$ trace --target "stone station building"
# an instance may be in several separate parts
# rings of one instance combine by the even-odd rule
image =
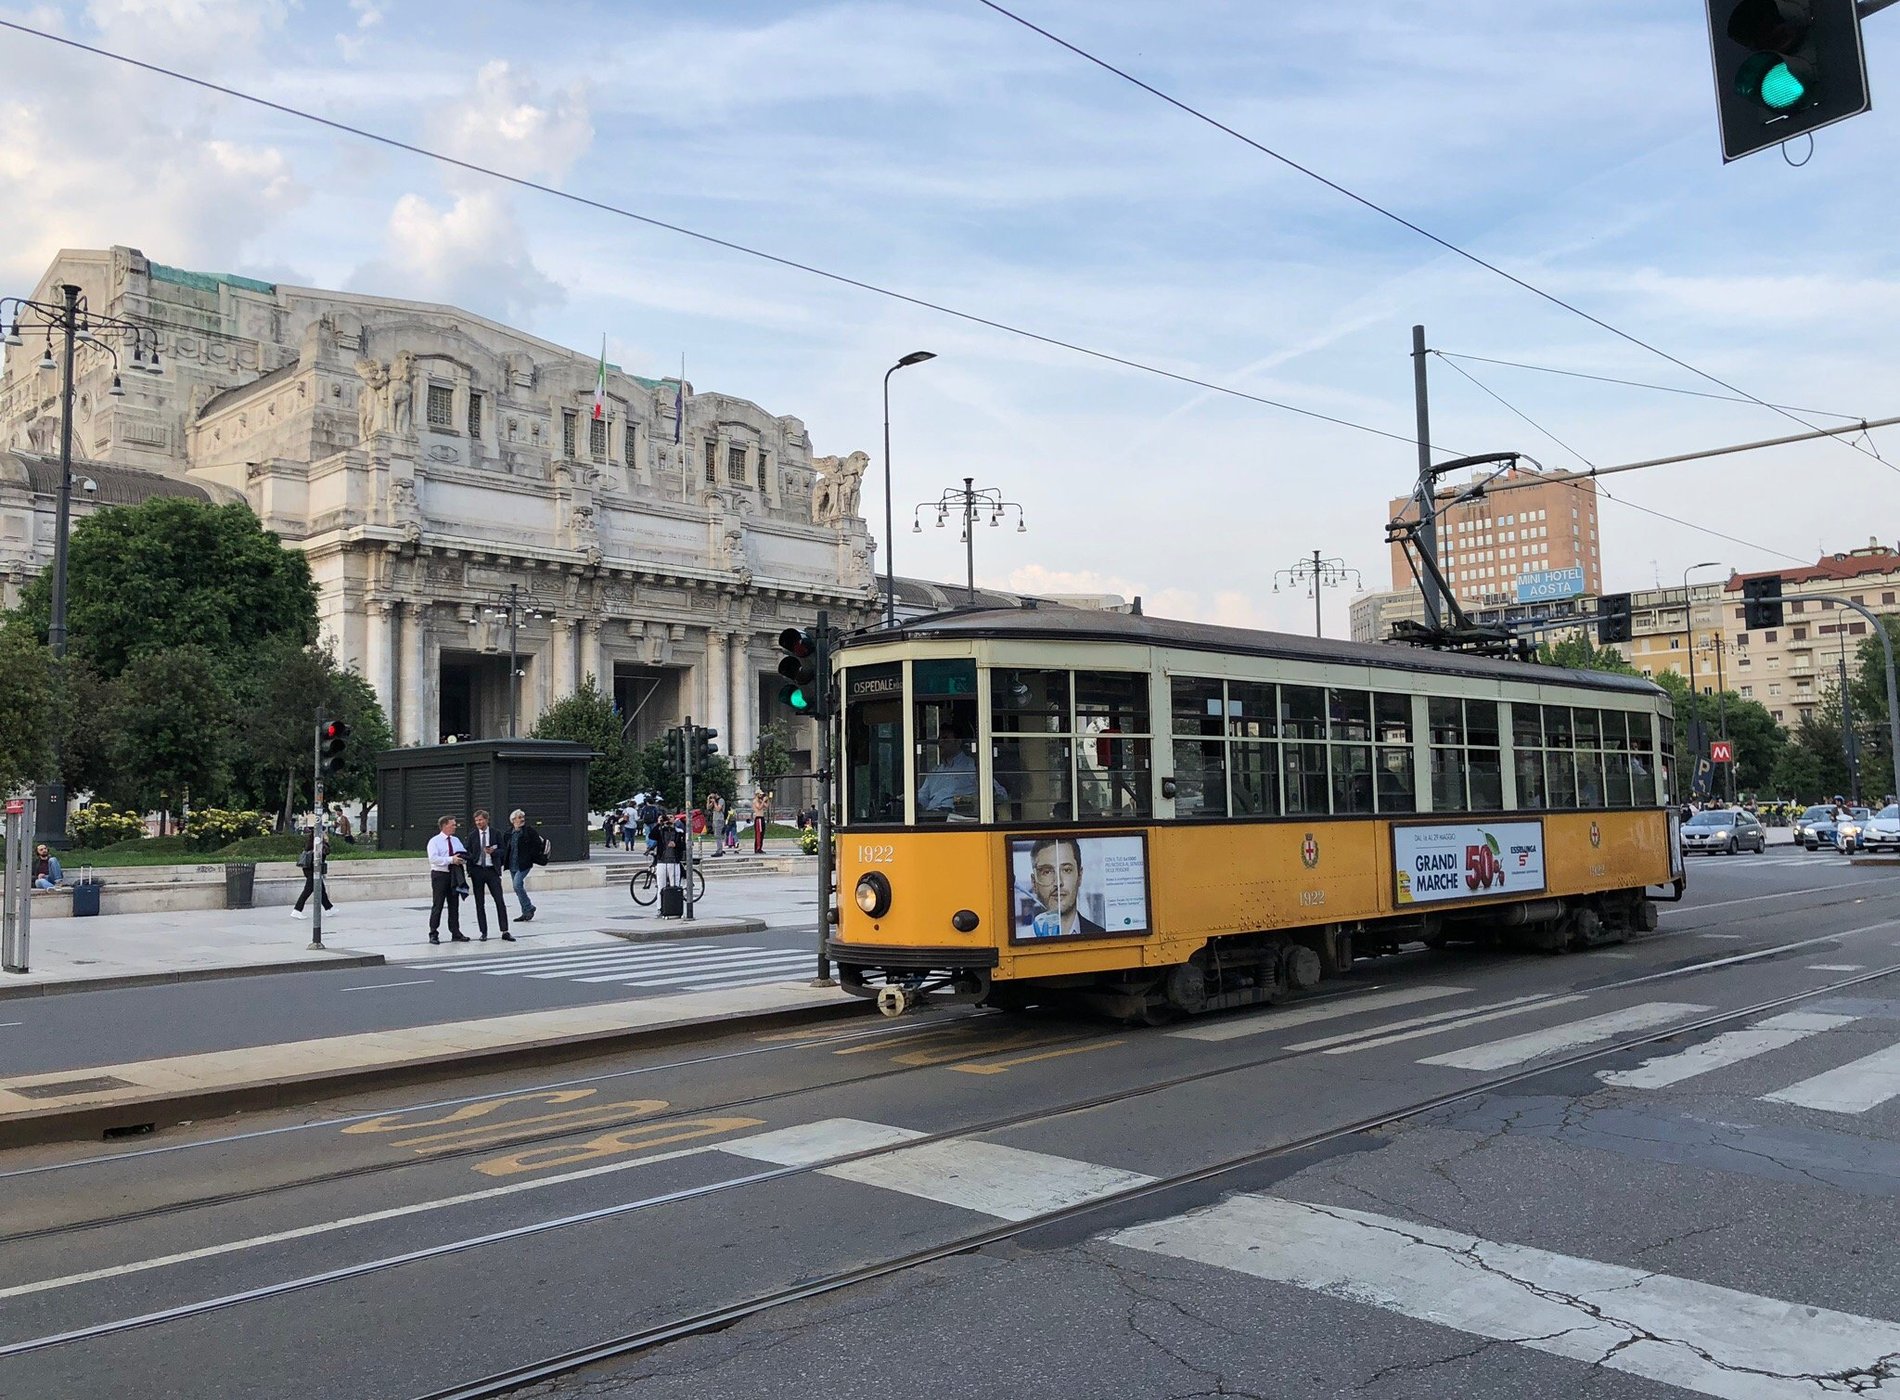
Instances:
[[[644,743],[686,715],[721,730],[721,748],[738,762],[777,709],[776,633],[829,609],[837,626],[859,625],[877,615],[875,548],[857,508],[865,454],[813,459],[804,423],[737,398],[608,368],[605,416],[592,418],[598,361],[454,307],[184,271],[120,248],[62,251],[31,295],[55,303],[62,283],[80,285],[90,308],[157,328],[164,373],[123,375],[124,396],[108,395],[115,366],[103,348],[81,344],[75,372],[75,473],[103,489],[75,492],[75,511],[180,492],[247,503],[267,528],[310,557],[324,635],[375,688],[401,745],[507,735],[509,625],[494,609],[519,589],[519,733],[592,674]],[[60,375],[37,368],[43,348],[27,329],[28,343],[8,350],[0,380],[0,583],[7,605],[52,556]]]

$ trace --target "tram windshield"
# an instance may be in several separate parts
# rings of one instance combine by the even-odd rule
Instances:
[[[852,668],[846,674],[844,743],[847,811],[851,822],[867,824],[901,822],[904,818],[903,682],[901,662]]]
[[[921,660],[914,663],[912,679],[913,732],[918,780],[915,818],[919,822],[976,822],[980,816],[977,748],[978,718],[975,663],[968,660]]]

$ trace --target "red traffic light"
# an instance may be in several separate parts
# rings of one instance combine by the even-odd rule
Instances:
[[[804,658],[814,654],[816,647],[811,633],[797,628],[788,627],[779,634],[778,643],[779,647],[793,656]]]

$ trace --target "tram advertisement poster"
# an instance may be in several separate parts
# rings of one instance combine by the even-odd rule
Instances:
[[[1396,904],[1416,905],[1508,895],[1541,893],[1547,888],[1542,822],[1529,822],[1394,826],[1393,833]]]
[[[1011,875],[1012,942],[1022,943],[1098,937],[1141,936],[1150,932],[1146,840],[1141,834],[1091,836],[1064,833],[1014,836],[1007,841]]]

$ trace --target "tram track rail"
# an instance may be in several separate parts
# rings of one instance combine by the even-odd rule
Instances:
[[[493,1154],[556,1145],[566,1140],[638,1126],[656,1126],[778,1102],[800,1095],[873,1084],[940,1066],[901,1065],[807,1085],[737,1097],[660,1114],[631,1114],[600,1119],[412,1157],[371,1162],[264,1184],[1,1234],[0,1247],[146,1222],[278,1196],[302,1190]],[[1016,1020],[1008,1013],[944,1011],[931,1021],[912,1020],[779,1045],[762,1046],[484,1094],[356,1114],[306,1124],[93,1157],[0,1173],[0,1179],[117,1163],[140,1157],[257,1140],[259,1136],[321,1129],[340,1130],[359,1123],[666,1072],[730,1060],[810,1049],[826,1049],[916,1033],[922,1028],[945,1029]],[[1216,1074],[1261,1068],[1303,1056],[1301,1052],[1277,1050],[1156,1084],[1158,1088],[1178,1087]],[[1714,968],[1775,955],[1779,947],[1692,960],[1644,977],[1691,975],[1704,966]],[[1128,1032],[1118,1029],[1049,1040],[1047,1046],[1074,1047],[1116,1039]],[[1631,936],[1628,945],[1647,946],[1695,932],[1698,926]],[[1372,987],[1292,999],[1301,1006],[1350,997]],[[1783,910],[1726,922],[1749,922],[1786,916]],[[1584,989],[1601,992],[1621,985],[1621,981]],[[1575,987],[1550,989],[1549,997],[1567,995]],[[985,1055],[979,1049],[966,1058],[974,1062]],[[1828,904],[1853,903],[1857,899],[1845,897]]]
[[[622,1334],[427,1393],[416,1400],[493,1400],[597,1364],[621,1360],[688,1337],[718,1331],[769,1311],[989,1246],[1041,1229],[1193,1186],[1441,1110],[1526,1081],[1900,975],[1898,962],[1819,985],[1665,1027],[1648,1029],[1585,1051],[1497,1074],[1409,1105],[1371,1115],[1018,1221],[961,1233],[952,1240]],[[1304,1056],[1283,1050],[972,1123],[808,1163],[776,1167],[365,1261],[130,1317],[103,1322],[0,1346],[0,1361],[100,1339],[324,1287],[403,1267],[629,1214],[833,1169],[947,1141],[1024,1128]],[[1752,959],[1743,955],[1721,960],[1725,966]],[[1629,986],[1652,980],[1654,975],[1628,979]],[[717,1143],[690,1152],[717,1151]]]

